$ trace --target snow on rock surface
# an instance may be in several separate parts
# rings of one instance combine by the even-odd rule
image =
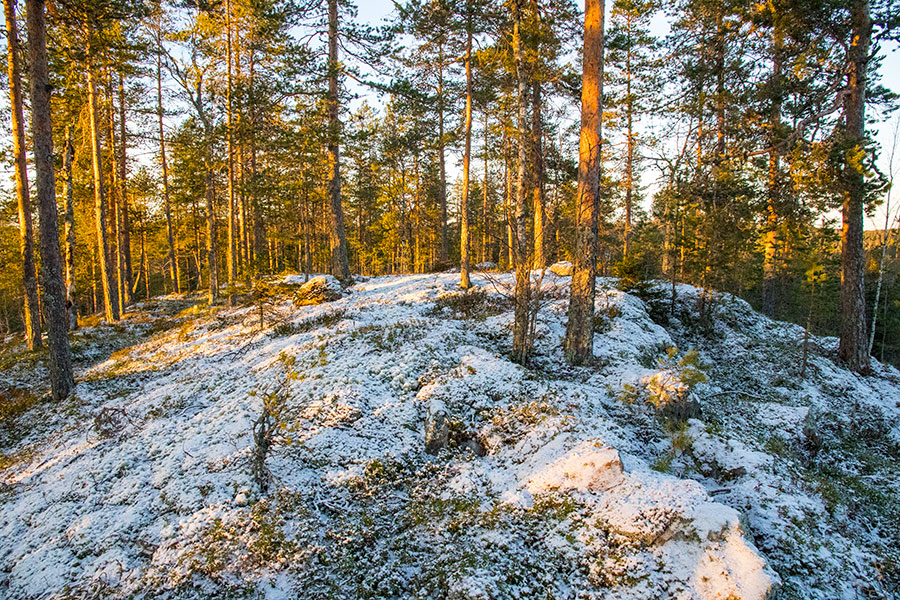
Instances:
[[[0,596],[13,599],[97,597],[124,598],[546,598],[683,599],[841,598],[888,589],[890,576],[868,577],[887,551],[854,524],[859,518],[879,529],[891,514],[890,492],[878,486],[885,509],[861,513],[828,485],[879,485],[893,467],[873,465],[860,484],[814,465],[854,451],[842,435],[861,430],[887,456],[897,412],[897,371],[877,365],[878,377],[861,381],[814,352],[807,381],[786,375],[763,386],[757,378],[788,373],[773,364],[793,357],[797,328],[769,322],[736,300],[719,307],[710,331],[696,329],[688,315],[698,292],[680,285],[676,317],[599,279],[597,309],[605,320],[594,341],[598,364],[577,370],[565,366],[560,345],[565,325],[565,293],[540,310],[534,360],[527,369],[509,361],[511,311],[494,286],[512,284],[511,275],[472,276],[489,300],[466,318],[452,318],[435,303],[459,293],[457,275],[436,274],[369,278],[327,304],[298,307],[287,297],[274,308],[276,327],[261,329],[253,307],[206,309],[183,297],[149,303],[123,326],[81,330],[77,395],[63,406],[38,405],[21,417],[19,431],[3,430],[0,494]],[[663,371],[677,373],[665,349],[676,345],[699,350],[709,379],[694,390],[705,398],[702,420],[666,424],[642,398],[643,380]],[[283,398],[274,445],[266,458],[268,493],[262,493],[251,475],[253,436],[264,398]],[[818,449],[804,446],[802,424],[811,405],[820,406]],[[866,406],[866,418],[859,422],[829,409],[850,397]],[[426,454],[426,422],[439,414],[441,447]],[[40,368],[1,374],[19,387]],[[763,399],[755,400],[717,393],[742,387]],[[843,528],[834,527],[831,515],[844,515]],[[795,474],[809,471],[810,485]],[[766,354],[777,343],[781,354]]]

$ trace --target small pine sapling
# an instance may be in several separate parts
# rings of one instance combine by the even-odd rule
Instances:
[[[253,478],[261,493],[265,494],[268,487],[268,471],[265,466],[265,460],[272,447],[279,443],[290,445],[293,441],[290,435],[296,428],[291,425],[289,416],[291,392],[291,383],[299,378],[299,374],[294,368],[296,359],[293,355],[281,354],[279,358],[282,367],[281,374],[272,388],[265,392],[262,397],[262,410],[252,427],[252,434],[254,443],[251,468]],[[257,395],[255,391],[251,391],[251,396]]]

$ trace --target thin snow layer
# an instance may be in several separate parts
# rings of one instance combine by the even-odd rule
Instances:
[[[174,326],[79,371],[77,396],[63,406],[24,415],[41,423],[27,436],[11,436],[2,451],[12,458],[0,485],[0,595],[20,599],[86,597],[218,598],[222,597],[309,598],[598,598],[761,599],[789,573],[784,553],[772,552],[779,575],[753,545],[778,546],[792,518],[825,510],[820,495],[787,486],[769,452],[692,419],[680,435],[694,439],[692,450],[677,449],[645,403],[622,399],[622,386],[661,371],[666,348],[688,335],[678,321],[664,328],[650,318],[652,306],[600,279],[597,309],[608,321],[595,339],[596,367],[570,370],[562,361],[567,282],[561,278],[546,282],[548,302],[540,312],[533,365],[527,369],[508,361],[511,308],[501,293],[512,284],[509,275],[472,276],[477,288],[467,302],[459,300],[456,274],[372,278],[361,281],[336,302],[296,308],[287,298],[259,319],[258,307],[186,311]],[[266,493],[253,480],[254,432],[265,403],[278,407],[274,444],[266,459]],[[761,403],[755,418],[796,438],[809,410],[778,399]],[[427,407],[439,404],[450,417],[450,446],[435,457],[423,452]],[[852,394],[868,385],[815,355],[813,364]],[[871,552],[848,537],[841,547],[854,553],[827,561],[853,563],[856,575],[871,565]],[[741,328],[769,336],[768,322],[740,306]],[[147,304],[132,319],[152,322],[160,305]],[[659,469],[659,456],[671,458],[672,468]],[[820,386],[806,386],[807,395],[824,394]],[[701,391],[719,390],[713,376]],[[819,579],[795,575],[828,591]],[[684,286],[679,292],[689,300],[696,291]]]

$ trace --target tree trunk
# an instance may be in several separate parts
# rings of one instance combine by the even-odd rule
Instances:
[[[530,273],[531,263],[528,259],[529,244],[527,238],[526,193],[526,181],[527,155],[529,142],[526,109],[527,98],[525,69],[521,35],[522,9],[521,0],[513,0],[513,39],[512,44],[516,70],[517,88],[518,157],[517,164],[515,212],[513,224],[513,260],[515,267],[515,295],[513,341],[513,360],[521,364],[527,363],[530,350],[528,342],[530,304],[531,298]]]
[[[15,13],[14,0],[4,0],[7,33],[8,59],[8,68],[12,125],[13,151],[15,166],[15,181],[17,200],[19,225],[21,262],[23,273],[24,318],[26,347],[30,351],[42,346],[36,269],[35,265],[32,214],[29,192],[25,147],[24,112],[19,68],[17,27]]]
[[[127,190],[127,136],[125,114],[124,75],[119,71],[118,78],[119,116],[119,126],[120,136],[118,158],[118,169],[119,175],[118,180],[120,192],[122,234],[121,238],[122,246],[121,253],[123,260],[123,273],[125,280],[125,303],[130,304],[133,300],[133,279],[130,232],[131,228]]]
[[[64,165],[66,180],[65,242],[65,271],[66,303],[68,311],[67,322],[70,329],[78,329],[78,312],[75,295],[76,291],[75,284],[75,268],[74,259],[76,243],[74,213],[74,187],[72,166],[74,159],[74,147],[72,141],[74,127],[70,125],[67,129],[64,153]]]
[[[351,280],[341,198],[340,161],[340,145],[339,97],[338,28],[338,0],[328,0],[329,17],[328,100],[327,98],[329,135],[328,148],[328,160],[330,175],[329,189],[330,209],[330,237],[332,273],[345,284]]]
[[[208,276],[208,301],[211,306],[218,302],[217,244],[217,231],[215,213],[215,197],[213,168],[209,159],[205,167],[205,191],[207,206],[207,257],[209,273]],[[211,153],[211,148],[206,151]]]
[[[95,217],[101,285],[103,296],[105,317],[108,322],[119,321],[119,309],[118,296],[115,289],[109,262],[110,258],[110,250],[107,233],[107,200],[104,182],[98,116],[98,95],[96,87],[96,76],[90,41],[92,32],[88,26],[85,31],[88,45],[87,57],[88,63],[86,73],[88,90],[89,118],[90,123],[95,205]],[[43,6],[41,1],[41,11]]]
[[[442,264],[442,268],[446,268],[446,264],[449,260],[448,238],[447,231],[447,194],[445,148],[444,123],[443,65],[443,46],[439,51],[437,96],[438,110],[438,150],[439,172],[439,190],[438,188],[440,215],[440,237],[439,260]]]
[[[535,269],[542,269],[547,266],[545,243],[545,203],[543,179],[544,175],[544,167],[542,141],[543,132],[541,111],[542,107],[542,101],[541,84],[537,81],[532,81],[532,135],[533,157],[533,200],[534,250],[534,259],[533,263]]]
[[[176,293],[181,293],[181,278],[170,201],[168,178],[168,167],[166,153],[163,115],[164,117],[162,90],[162,51],[161,24],[157,23],[157,43],[159,47],[157,54],[157,116],[159,135],[160,154],[162,174],[164,209],[165,213],[168,251],[169,274],[173,284],[173,288]]]
[[[628,25],[628,45],[626,51],[626,65],[625,69],[626,81],[626,96],[625,100],[626,120],[626,153],[625,176],[625,215],[623,256],[627,256],[630,249],[632,222],[632,213],[634,186],[634,166],[635,140],[633,123],[634,113],[634,98],[632,94],[632,53],[631,30],[632,24],[629,16]]]
[[[461,260],[460,264],[461,274],[460,286],[464,289],[468,289],[471,285],[469,275],[469,180],[471,157],[472,103],[472,72],[471,59],[472,47],[471,16],[470,14],[466,42],[465,64],[466,80],[466,100],[464,120],[464,147],[462,193],[460,203],[460,248]]]
[[[597,241],[600,167],[603,57],[604,45],[604,7],[601,0],[586,0],[583,59],[582,98],[577,206],[578,216],[573,272],[568,313],[565,350],[567,360],[572,364],[578,365],[586,363],[592,359],[594,302],[596,279],[596,247]]]
[[[768,142],[770,146],[768,164],[766,223],[764,241],[762,312],[771,318],[775,317],[776,310],[777,268],[776,260],[778,243],[779,203],[781,192],[781,150],[777,147],[780,135],[782,106],[783,38],[780,22],[780,17],[776,14],[773,32],[773,92],[769,128]]]
[[[848,162],[844,167],[842,176],[845,192],[842,210],[843,225],[842,232],[841,319],[839,355],[851,370],[862,373],[869,372],[870,362],[867,346],[864,276],[863,217],[865,198],[865,183],[864,166],[857,161]],[[861,154],[866,140],[865,121],[866,74],[872,30],[868,0],[854,0],[851,10],[852,28],[849,56],[849,92],[844,102],[848,156]]]
[[[48,331],[49,361],[52,395],[58,402],[68,397],[74,385],[71,357],[68,339],[62,259],[59,242],[58,217],[55,193],[49,72],[45,33],[44,0],[26,0],[31,89],[32,125],[36,179],[35,183],[40,222],[40,241],[41,247],[43,302]]]
[[[236,222],[235,205],[234,172],[234,152],[232,106],[232,46],[231,23],[231,7],[230,0],[226,0],[225,4],[226,18],[226,59],[227,63],[226,74],[226,131],[228,188],[227,192],[228,200],[228,208],[227,213],[228,221],[227,232],[228,236],[227,251],[227,283],[232,284],[237,277],[237,261],[238,263],[235,226]]]
[[[490,224],[491,216],[491,212],[489,190],[489,124],[487,107],[485,107],[484,116],[484,153],[483,157],[484,167],[483,190],[482,221],[482,227],[481,262],[487,262],[491,260],[491,250],[490,243],[491,229]]]

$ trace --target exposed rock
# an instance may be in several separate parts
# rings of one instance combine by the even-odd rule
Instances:
[[[488,261],[484,261],[486,262],[481,262],[477,264],[473,267],[473,270],[478,271],[495,271],[499,270],[498,264]]]
[[[446,407],[442,401],[435,399],[431,399],[426,416],[425,427],[425,451],[431,454],[435,454],[448,446],[449,440],[449,416]]]
[[[295,292],[294,299],[294,304],[299,306],[320,304],[324,302],[330,302],[338,299],[342,297],[342,288],[340,282],[334,277],[330,275],[320,275],[314,277],[304,284]]]
[[[550,271],[558,276],[564,277],[568,277],[572,276],[573,272],[573,266],[571,262],[567,261],[562,261],[555,263],[549,267]]]
[[[531,477],[528,487],[532,493],[554,489],[564,490],[569,489],[600,491],[607,490],[621,483],[624,479],[623,467],[617,450],[607,446],[597,446],[591,443],[585,443],[574,448],[571,452],[551,463]]]
[[[484,446],[477,438],[468,438],[460,444],[460,448],[463,450],[469,449],[475,456],[484,456],[486,452]]]

